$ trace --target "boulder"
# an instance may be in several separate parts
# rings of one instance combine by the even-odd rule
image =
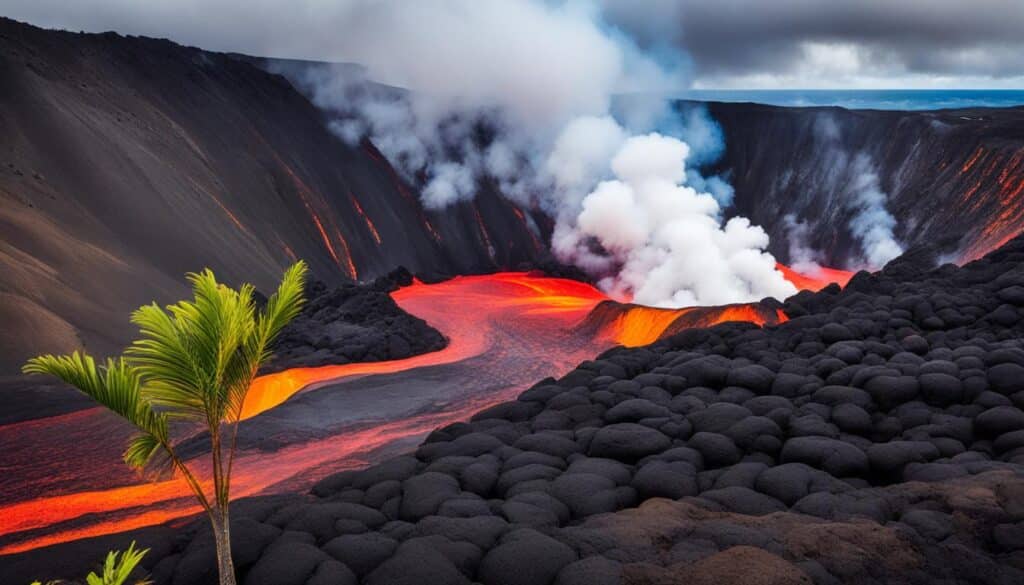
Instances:
[[[480,564],[478,578],[483,585],[532,585],[552,583],[562,569],[578,559],[576,553],[568,546],[533,529],[523,528],[507,534],[500,543],[486,554]]]
[[[589,445],[588,455],[592,457],[599,457],[631,462],[648,455],[666,450],[671,444],[670,439],[662,433],[648,427],[632,423],[618,423],[603,427],[597,431]]]

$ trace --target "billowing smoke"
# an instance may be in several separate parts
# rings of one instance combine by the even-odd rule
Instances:
[[[895,237],[896,219],[885,209],[888,197],[882,188],[877,171],[869,155],[863,152],[852,154],[842,146],[840,128],[831,116],[825,115],[815,119],[815,131],[824,151],[822,155],[823,163],[831,180],[837,187],[836,194],[847,211],[851,214],[848,224],[851,235],[857,240],[860,250],[859,258],[850,259],[851,268],[879,269],[903,252],[903,247]],[[787,220],[787,226],[790,237],[790,255],[794,255],[793,236],[803,230],[805,239],[807,226],[790,226]],[[798,255],[802,253],[798,248]]]
[[[337,50],[347,61],[361,64],[303,68],[301,81],[316,103],[334,113],[333,130],[351,144],[368,138],[411,183],[420,185],[424,205],[435,210],[473,197],[481,179],[492,181],[518,203],[540,208],[557,220],[551,248],[561,257],[601,277],[606,288],[647,304],[672,306],[748,301],[771,295],[783,297],[795,291],[774,268],[774,259],[763,251],[769,241],[764,231],[740,217],[721,225],[721,209],[732,203],[732,187],[720,177],[703,177],[697,169],[722,155],[722,132],[701,106],[672,107],[662,96],[685,87],[679,67],[684,57],[659,51],[657,58],[641,50],[630,38],[606,24],[597,8],[584,2],[552,3],[536,0],[451,0],[440,3],[355,0],[362,9],[353,11],[336,33]]]
[[[600,182],[583,200],[575,225],[563,230],[554,242],[556,251],[587,266],[616,269],[600,283],[615,294],[632,295],[634,302],[656,306],[686,306],[698,304],[725,304],[772,296],[783,299],[797,291],[775,268],[775,258],[762,250],[768,245],[768,237],[764,230],[739,216],[721,224],[719,204],[710,193],[700,192],[686,184],[686,161],[691,151],[687,144],[675,138],[652,133],[626,139],[610,163],[616,178]],[[601,259],[609,264],[601,267]]]
[[[435,209],[475,196],[476,177],[496,179],[507,194],[525,201],[534,200],[551,211],[560,208],[550,192],[539,187],[548,167],[546,158],[563,129],[576,118],[610,116],[614,93],[661,94],[684,87],[676,74],[640,51],[628,38],[609,29],[592,6],[582,2],[550,3],[534,0],[451,0],[439,3],[356,0],[333,40],[337,54],[366,68],[362,76],[350,66],[311,70],[306,81],[317,103],[340,115],[334,126],[350,142],[366,135],[410,181],[423,185],[424,204]],[[629,109],[630,122],[650,129],[666,116],[663,99],[637,99]]]
[[[812,277],[820,276],[822,269],[821,262],[823,254],[810,245],[810,226],[808,222],[798,220],[794,214],[786,214],[783,219],[784,226],[787,235],[789,262],[789,266],[796,271]]]

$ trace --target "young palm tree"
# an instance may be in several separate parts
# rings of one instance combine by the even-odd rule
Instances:
[[[90,572],[86,578],[86,585],[124,585],[131,574],[144,556],[148,553],[149,549],[137,550],[133,540],[128,549],[122,552],[114,551],[109,552],[105,559],[102,569],[102,573]],[[154,583],[146,578],[136,581],[134,585],[150,585]],[[56,580],[49,580],[45,585],[61,585],[64,581]],[[34,581],[30,585],[44,585],[41,581]]]
[[[302,309],[306,265],[301,261],[289,268],[262,313],[255,307],[252,285],[245,284],[237,291],[217,282],[210,269],[187,275],[194,290],[194,300],[179,302],[162,309],[154,303],[134,311],[131,321],[140,327],[141,338],[133,343],[124,355],[98,366],[92,357],[78,352],[62,356],[46,355],[31,359],[23,368],[24,373],[49,373],[71,384],[139,429],[124,451],[124,461],[135,469],[157,473],[180,472],[209,518],[215,539],[221,585],[235,585],[229,533],[229,492],[238,425],[248,390],[261,365],[270,357],[269,346],[278,333]],[[201,424],[210,435],[213,493],[207,493],[196,475],[177,454],[168,425],[177,420]]]
[[[150,549],[136,550],[134,540],[126,551],[119,553],[115,551],[109,552],[105,560],[102,570],[102,575],[92,572],[87,575],[86,580],[87,585],[124,585],[131,573]],[[136,581],[135,585],[151,585],[152,581],[146,580]]]

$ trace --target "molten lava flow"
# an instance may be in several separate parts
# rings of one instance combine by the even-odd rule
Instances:
[[[542,250],[544,247],[530,225],[523,211],[512,204],[511,209],[523,225],[525,231],[529,234],[535,250]]]
[[[977,162],[984,152],[983,148],[979,146],[972,156],[967,160],[961,168],[961,173],[966,173],[970,171]]]
[[[400,306],[437,327],[450,341],[445,350],[395,361],[295,369],[257,378],[242,413],[246,424],[260,424],[255,416],[286,401],[300,391],[319,392],[318,388],[347,381],[355,388],[377,376],[406,375],[415,383],[417,372],[424,372],[423,388],[438,386],[429,373],[438,367],[453,367],[461,393],[445,398],[423,398],[425,412],[401,413],[402,400],[375,406],[360,417],[356,425],[347,424],[313,440],[288,445],[271,453],[255,449],[239,452],[233,491],[236,497],[263,493],[289,479],[296,490],[341,467],[366,465],[371,451],[420,437],[432,429],[464,418],[483,408],[514,397],[532,381],[551,375],[560,375],[612,344],[611,340],[582,337],[574,328],[604,296],[588,284],[516,273],[461,277],[437,284],[415,283],[392,294]],[[0,507],[0,553],[12,553],[61,542],[136,528],[198,513],[183,482],[178,479],[141,484],[123,466],[118,455],[129,429],[100,408],[0,428],[0,440],[26,453],[51,447],[52,456],[25,458],[13,453],[0,454],[0,466],[20,471],[9,475],[4,490],[6,501]],[[104,451],[92,452],[83,446],[104,445]],[[206,478],[201,458],[192,462]]]
[[[624,313],[604,330],[604,334],[609,336],[620,344],[629,347],[635,347],[649,344],[657,340],[668,327],[678,318],[691,309],[662,309],[640,306],[633,306],[626,309]]]
[[[1021,233],[1024,228],[1024,150],[1019,149],[1007,158],[1005,154],[991,156],[992,163],[980,169],[975,182],[965,193],[959,202],[958,213],[974,215],[981,213],[985,219],[985,223],[975,232],[972,244],[962,252],[958,263],[962,264],[977,259],[998,248]],[[985,197],[975,197],[981,184],[995,187],[983,191]]]
[[[821,267],[813,274],[802,273],[780,263],[776,263],[776,269],[783,273],[784,278],[794,285],[798,290],[805,290],[818,291],[832,283],[838,284],[839,286],[844,287],[855,273],[839,269]]]
[[[495,250],[490,237],[484,223],[478,207],[475,202],[472,205],[475,217],[485,248],[488,252],[489,256],[493,259]]]
[[[231,210],[226,207],[216,196],[211,193],[208,194],[211,198],[240,230],[245,232],[250,233],[241,222],[234,214]]]
[[[382,243],[382,239],[374,223],[365,212],[356,197],[350,193],[349,194],[350,200],[354,208],[363,219],[377,244],[379,245]]]
[[[311,216],[321,236],[326,248],[336,264],[341,265],[338,254],[337,254],[323,225],[318,215],[310,209]]]
[[[485,324],[489,318],[509,316],[526,318],[539,315],[549,316],[554,320],[544,328],[559,327],[569,329],[585,316],[595,305],[605,299],[602,293],[589,285],[570,280],[535,277],[519,273],[499,273],[485,276],[462,276],[437,284],[425,284],[417,280],[411,285],[394,292],[392,296],[403,309],[426,320],[442,332],[449,341],[448,347],[440,351],[398,360],[305,368],[295,368],[257,378],[251,388],[243,410],[243,418],[249,418],[281,403],[300,390],[313,388],[317,385],[350,376],[399,372],[414,368],[452,363],[481,354],[487,347],[487,331],[473,325],[478,318]]]
[[[358,280],[358,272],[354,263],[349,245],[346,239],[341,232],[341,231],[336,228],[335,230],[345,256],[348,273],[352,280]]]
[[[439,233],[426,215],[425,213],[421,212],[421,218],[428,232],[435,241],[435,242],[440,243],[441,241],[441,237]]]
[[[279,448],[269,453],[260,445],[240,448],[232,489],[235,497],[304,489],[323,476],[341,469],[360,467],[411,446],[433,428],[463,419],[486,407],[513,398],[529,384],[547,376],[558,376],[615,344],[640,345],[682,329],[739,319],[770,325],[786,318],[778,310],[755,304],[669,310],[617,304],[589,284],[522,273],[458,277],[435,285],[416,282],[391,294],[405,311],[425,319],[450,340],[445,350],[394,361],[293,369],[257,378],[252,387],[240,423]],[[61,542],[122,531],[190,516],[199,512],[180,478],[144,484],[125,469],[118,456],[130,429],[111,414],[98,408],[0,427],[0,467],[8,472],[0,479],[6,501],[0,504],[0,554],[14,553]],[[264,436],[277,420],[294,421],[300,427],[307,408],[316,408],[317,418],[339,422],[307,429],[291,425],[277,435]],[[584,322],[599,310],[609,317],[599,329],[586,329]],[[203,479],[210,476],[203,457],[190,461]],[[308,400],[319,397],[338,397],[336,402]]]
[[[348,243],[337,227],[333,228],[342,247],[342,251],[345,257],[344,265],[334,246],[322,219],[314,208],[312,203],[313,193],[309,187],[294,171],[291,167],[275,154],[275,158],[291,179],[300,199],[315,225],[330,256],[339,267],[347,269],[349,275],[353,280],[357,279],[357,272],[351,254]]]
[[[617,344],[632,347],[646,345],[686,329],[710,327],[722,323],[734,321],[750,322],[759,326],[780,324],[788,319],[783,312],[757,303],[749,303],[711,307],[691,307],[676,309],[667,309],[621,304],[612,302],[605,304],[591,315],[588,321],[589,328],[598,330],[597,335],[612,340]]]

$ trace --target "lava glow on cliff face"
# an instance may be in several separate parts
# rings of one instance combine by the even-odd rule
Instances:
[[[1021,233],[1024,219],[1024,149],[1009,150],[997,148],[987,148],[979,146],[960,168],[961,196],[952,202],[952,212],[958,217],[968,219],[968,225],[976,226],[972,238],[972,243],[960,253],[957,263],[962,264],[978,259],[993,251]]]
[[[785,279],[801,290],[818,291],[832,283],[837,284],[843,288],[853,276],[853,272],[839,269],[820,267],[813,273],[802,273],[780,263],[776,263],[776,269],[782,272]]]
[[[342,392],[345,420],[309,436],[290,432],[274,452],[242,447],[237,460],[233,491],[234,497],[303,489],[330,472],[366,465],[412,445],[432,429],[467,417],[479,410],[514,397],[531,383],[546,376],[562,376],[578,363],[616,344],[640,346],[679,330],[736,320],[773,324],[786,320],[782,312],[756,304],[706,308],[660,309],[615,303],[589,284],[522,273],[502,273],[480,276],[462,276],[435,285],[417,282],[392,293],[401,308],[428,321],[450,340],[442,351],[391,361],[293,369],[257,378],[245,406],[242,425],[257,429],[281,416],[275,408],[318,393]],[[0,504],[0,554],[9,554],[85,537],[114,533],[198,514],[184,483],[177,478],[144,484],[121,465],[119,453],[129,430],[108,412],[94,408],[0,427],[0,440],[8,447],[0,458],[7,477],[0,481],[5,501]],[[401,394],[390,397],[376,387],[399,386]],[[194,462],[201,476],[205,476],[201,457]],[[440,375],[450,386],[437,391]],[[603,314],[596,322],[591,314]]]

